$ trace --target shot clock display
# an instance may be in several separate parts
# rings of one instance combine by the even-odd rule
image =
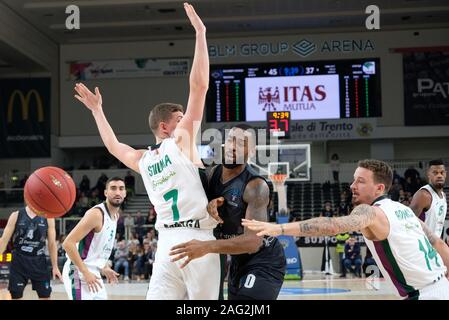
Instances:
[[[381,117],[380,70],[380,59],[376,58],[365,59],[303,62],[262,63],[257,64],[221,65],[212,65],[210,72],[210,84],[206,101],[206,118],[208,122],[223,122],[266,121],[268,112],[289,112],[292,120],[304,120]]]
[[[270,133],[274,136],[281,138],[290,138],[290,115],[291,115],[289,111],[275,111],[266,113],[267,117],[267,128]]]

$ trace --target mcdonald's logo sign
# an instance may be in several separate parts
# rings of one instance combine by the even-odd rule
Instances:
[[[13,118],[13,110],[16,99],[18,97],[21,104],[22,120],[28,120],[29,116],[30,101],[32,96],[34,96],[36,103],[38,119],[38,122],[44,122],[44,116],[43,105],[41,97],[38,91],[32,88],[25,96],[22,91],[18,90],[14,90],[10,96],[7,109],[7,122],[12,124]]]

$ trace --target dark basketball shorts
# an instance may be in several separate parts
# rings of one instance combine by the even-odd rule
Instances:
[[[10,272],[8,289],[13,299],[17,299],[22,298],[25,287],[31,279],[32,289],[37,292],[39,298],[49,298],[52,290],[50,284],[51,277],[48,271],[48,264],[45,256],[33,257],[29,257],[18,254],[14,254],[10,267]]]
[[[271,268],[264,266],[253,266],[237,276],[230,275],[230,280],[228,284],[228,300],[276,300],[278,296],[284,280],[285,268]]]

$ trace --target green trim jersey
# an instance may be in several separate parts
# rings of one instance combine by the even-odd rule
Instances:
[[[182,228],[211,229],[215,228],[217,222],[208,214],[207,209],[208,200],[201,181],[199,170],[183,153],[177,145],[174,138],[166,138],[158,145],[150,148],[143,155],[139,162],[139,169],[147,192],[150,200],[154,207],[157,214],[156,224],[155,226],[157,230],[164,228]]]
[[[439,280],[444,277],[447,270],[441,257],[432,246],[424,232],[419,220],[410,208],[400,203],[387,198],[382,197],[374,202],[373,206],[378,206],[385,214],[389,222],[390,230],[387,239],[380,241],[367,240],[365,236],[365,241],[382,273],[387,280],[392,283],[398,295],[404,298],[415,298],[419,296],[419,290]]]
[[[426,190],[431,194],[432,198],[432,202],[429,210],[425,211],[421,213],[420,217],[425,223],[428,228],[434,232],[437,236],[441,238],[443,232],[445,219],[447,212],[447,204],[446,197],[444,192],[442,192],[442,198],[438,195],[434,188],[428,184],[420,188]]]
[[[84,263],[89,269],[93,271],[101,269],[105,266],[111,254],[114,245],[116,232],[117,222],[118,219],[112,219],[105,203],[103,202],[93,207],[101,210],[103,217],[103,225],[100,232],[96,232],[92,229],[77,245],[78,251]],[[69,259],[67,255],[68,261]]]

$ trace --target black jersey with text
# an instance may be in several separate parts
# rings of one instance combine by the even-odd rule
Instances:
[[[18,212],[18,215],[13,236],[13,252],[29,256],[36,256],[45,255],[45,251],[48,228],[48,224],[45,218],[38,216],[31,218],[27,213],[25,208],[21,208]]]
[[[244,229],[241,223],[241,219],[245,218],[247,205],[243,198],[244,192],[246,187],[249,182],[255,179],[267,180],[260,176],[247,164],[244,170],[237,176],[226,182],[222,183],[221,179],[223,167],[219,164],[215,169],[209,182],[208,195],[210,200],[222,196],[225,200],[223,205],[218,208],[219,214],[224,223],[218,225],[214,232],[217,239],[229,239],[240,235],[244,233]],[[231,269],[240,272],[253,265],[259,266],[264,265],[272,266],[276,265],[282,269],[285,265],[285,257],[283,248],[277,238],[273,237],[265,237],[263,243],[258,251],[252,254],[246,254],[232,255],[232,264]]]

